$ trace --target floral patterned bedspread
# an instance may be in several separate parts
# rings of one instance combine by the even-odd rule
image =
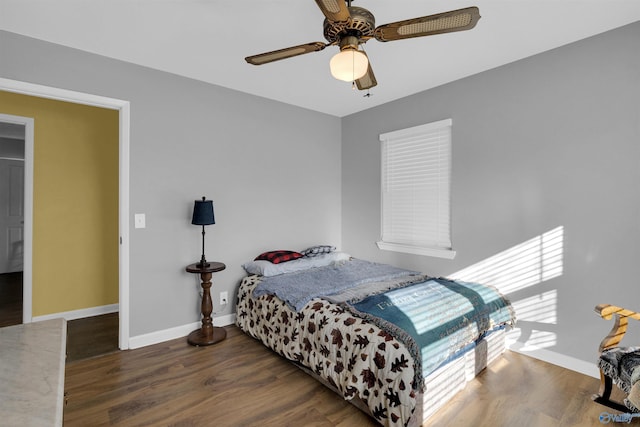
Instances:
[[[414,380],[414,362],[407,348],[392,336],[378,327],[355,316],[340,306],[320,298],[313,299],[298,313],[274,296],[267,294],[254,299],[252,292],[260,280],[260,276],[253,275],[244,278],[239,288],[237,306],[237,324],[241,329],[284,357],[305,366],[337,388],[347,400],[358,396],[368,405],[371,415],[384,426],[402,426],[407,424],[416,407],[416,394]]]

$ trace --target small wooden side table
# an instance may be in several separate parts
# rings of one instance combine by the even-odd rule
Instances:
[[[197,346],[204,346],[214,344],[226,338],[226,331],[223,327],[213,327],[211,314],[213,310],[213,306],[211,298],[210,289],[212,285],[211,281],[212,273],[224,270],[226,268],[225,264],[218,262],[209,262],[209,265],[204,267],[199,266],[198,263],[191,264],[186,267],[186,271],[190,273],[200,273],[201,283],[203,291],[201,307],[202,317],[202,325],[200,329],[195,330],[189,334],[187,340],[189,344]]]

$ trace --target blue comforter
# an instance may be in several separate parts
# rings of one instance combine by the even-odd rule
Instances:
[[[354,313],[366,318],[397,337],[408,346],[410,351],[421,365],[422,377],[426,376],[465,347],[496,327],[515,322],[514,313],[508,300],[492,287],[478,284],[439,278],[425,281],[364,298],[360,301],[347,304]]]
[[[262,278],[259,284],[252,293],[256,297],[268,294],[276,295],[297,311],[301,310],[308,302],[317,297],[330,296],[367,283],[380,282],[396,279],[408,279],[422,275],[418,272],[402,269],[385,264],[375,263],[357,259],[342,262],[327,266],[314,268],[307,270]]]

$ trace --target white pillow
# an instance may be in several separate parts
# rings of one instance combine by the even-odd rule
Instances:
[[[306,257],[290,261],[274,264],[266,260],[251,261],[244,264],[242,266],[248,274],[255,274],[265,276],[271,276],[300,271],[316,267],[320,267],[329,265],[335,262],[348,260],[351,256],[346,253],[337,251],[308,258]]]

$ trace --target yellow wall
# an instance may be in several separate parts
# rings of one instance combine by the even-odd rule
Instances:
[[[118,298],[118,111],[16,94],[0,91],[0,113],[34,118],[34,198],[33,231],[33,316],[37,316],[118,303]]]

